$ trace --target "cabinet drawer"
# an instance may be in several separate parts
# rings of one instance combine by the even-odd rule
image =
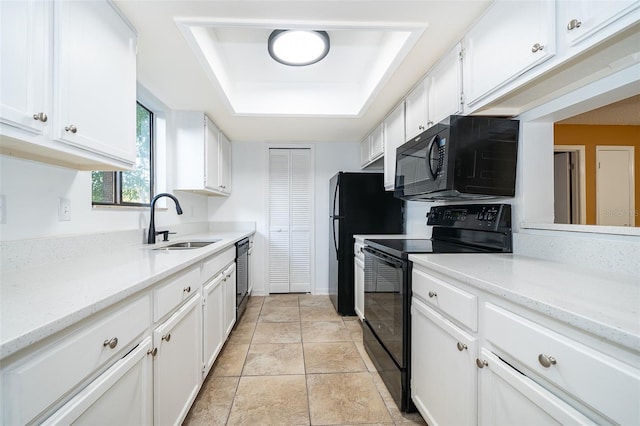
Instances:
[[[223,270],[227,265],[235,260],[236,251],[235,247],[231,247],[221,253],[217,254],[203,262],[202,275],[202,282],[205,283],[217,274]]]
[[[192,267],[192,268],[173,277],[168,279],[165,283],[156,288],[153,293],[154,301],[154,321],[157,321],[170,312],[197,291],[200,287],[200,272],[198,267]]]
[[[461,324],[473,331],[477,331],[478,315],[478,307],[477,296],[457,288],[427,274],[420,270],[414,268],[412,274],[412,290],[414,295],[419,297],[429,305],[437,308]]]
[[[127,349],[149,326],[150,305],[148,297],[142,297],[101,319],[92,322],[69,335],[51,344],[32,356],[26,356],[24,361],[4,371],[2,375],[4,400],[3,407],[5,424],[25,424],[32,420],[53,404],[62,398],[76,386],[117,355]],[[113,342],[114,347],[109,346],[109,342]]]
[[[547,328],[494,305],[487,304],[485,311],[485,326],[486,338],[497,348],[510,356],[512,360],[520,363],[617,423],[624,424],[640,424],[640,408],[638,404],[640,397],[640,371]],[[506,358],[505,354],[497,354]]]

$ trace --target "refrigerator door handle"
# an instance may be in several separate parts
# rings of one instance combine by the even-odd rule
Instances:
[[[333,217],[332,219],[333,237],[333,241],[336,253],[336,260],[339,260],[338,247],[336,236],[335,224],[336,220],[340,220],[342,218],[340,217]]]
[[[338,176],[338,180],[335,187],[333,197],[333,202],[332,215],[335,216],[336,216],[336,207],[337,195],[340,184],[340,180]]]

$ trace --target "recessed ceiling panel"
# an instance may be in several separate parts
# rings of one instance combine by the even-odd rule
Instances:
[[[350,25],[335,23],[315,23],[295,24],[284,22],[266,24],[258,22],[222,22],[180,19],[177,24],[211,80],[225,98],[229,109],[237,115],[300,116],[335,116],[358,117],[362,115],[378,91],[405,57],[426,27],[406,26],[393,26],[373,23]],[[328,32],[331,42],[329,54],[320,62],[306,66],[288,66],[273,60],[268,53],[267,40],[274,29],[304,28],[312,30],[322,30]]]

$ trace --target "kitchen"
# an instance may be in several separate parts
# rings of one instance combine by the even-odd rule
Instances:
[[[255,231],[251,271],[254,277],[267,277],[269,233],[267,207],[268,145],[275,148],[312,147],[314,159],[312,215],[314,222],[311,294],[328,293],[329,222],[325,219],[329,200],[328,179],[340,170],[360,171],[360,141],[379,125],[420,81],[422,76],[462,39],[490,2],[470,2],[465,20],[459,14],[460,6],[437,3],[444,13],[456,13],[455,24],[449,18],[431,21],[423,39],[414,40],[421,49],[395,65],[396,70],[360,119],[334,119],[327,124],[316,118],[266,117],[232,113],[225,97],[221,96],[184,33],[173,20],[181,17],[187,23],[203,16],[216,16],[218,20],[243,22],[279,19],[286,22],[299,20],[368,22],[386,21],[374,7],[361,10],[362,2],[355,2],[345,9],[344,1],[326,9],[306,11],[308,3],[291,2],[289,10],[269,10],[270,2],[256,2],[248,13],[247,8],[216,2],[210,7],[183,9],[172,3],[115,2],[138,33],[137,71],[138,99],[154,109],[166,128],[157,154],[166,167],[158,169],[156,192],[170,191],[179,198],[184,214],[176,215],[170,201],[156,212],[156,228],[179,233],[169,237],[172,241],[201,231],[201,223],[213,223],[209,228],[242,234]],[[562,2],[544,2],[554,18],[558,14],[557,51],[529,68],[520,79],[507,77],[505,82],[488,82],[487,96],[480,96],[473,106],[465,105],[464,113],[519,115],[521,130],[516,197],[507,201],[513,205],[514,252],[521,254],[638,277],[638,232],[632,228],[577,228],[553,224],[553,201],[549,194],[554,182],[551,161],[553,135],[552,123],[638,93],[637,48],[638,27],[637,2],[620,2],[620,11],[611,11],[611,19],[599,23],[589,35],[568,46],[561,44],[568,24],[559,20],[567,14]],[[15,146],[2,148],[2,247],[3,281],[6,267],[35,267],[57,261],[56,257],[74,258],[86,251],[113,250],[113,244],[140,244],[149,222],[148,210],[92,208],[90,173],[24,160],[11,156]],[[179,172],[172,110],[204,111],[232,141],[232,191],[229,197],[209,197],[186,191],[175,192]],[[406,213],[406,234],[430,236],[424,218],[432,203],[409,202]],[[253,279],[253,296],[268,295],[270,291],[266,279]],[[70,220],[59,220],[59,199],[70,200]],[[421,25],[397,10],[395,20],[407,20],[410,31]],[[163,19],[142,19],[154,7]],[[419,13],[427,14],[429,2],[416,2]],[[463,78],[470,78],[469,69],[463,64]],[[47,162],[56,163],[58,155],[53,153]],[[553,42],[540,53],[553,52]],[[95,277],[97,272],[88,270],[87,277]],[[410,15],[412,10],[408,3],[405,14]],[[213,106],[209,99],[219,99]]]

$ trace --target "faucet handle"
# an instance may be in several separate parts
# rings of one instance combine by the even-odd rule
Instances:
[[[168,238],[168,236],[170,232],[167,230],[163,231],[156,231],[156,235],[160,235],[161,233],[163,236],[163,240],[161,241],[165,242],[169,241]]]

